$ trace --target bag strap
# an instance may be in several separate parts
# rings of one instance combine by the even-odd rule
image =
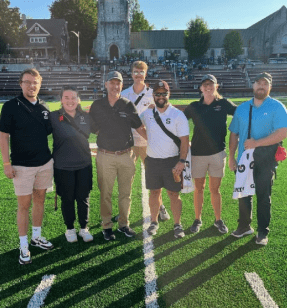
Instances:
[[[75,122],[74,119],[70,118],[67,117],[65,113],[62,113],[59,111],[60,116],[62,116],[64,121],[69,124],[80,133],[87,139],[89,138],[89,135],[85,133],[85,132],[81,130]]]
[[[166,128],[162,122],[162,121],[158,113],[158,112],[155,111],[155,108],[153,108],[153,114],[156,121],[158,125],[159,125],[166,135],[170,137],[178,147],[180,149],[181,142],[180,138],[176,136]]]
[[[138,105],[140,101],[143,97],[145,94],[144,92],[143,94],[138,97],[134,104],[136,107]]]
[[[246,139],[250,139],[251,137],[251,129],[252,115],[252,105],[250,104],[249,116],[249,120],[248,133],[248,138]]]

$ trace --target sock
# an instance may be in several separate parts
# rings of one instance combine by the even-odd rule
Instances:
[[[24,236],[19,236],[20,242],[20,246],[21,248],[27,246],[25,247],[29,247],[28,240],[28,236],[26,235]]]
[[[34,227],[33,225],[32,230],[32,239],[34,239],[40,237],[41,237],[41,227]]]

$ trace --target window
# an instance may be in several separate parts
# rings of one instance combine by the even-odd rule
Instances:
[[[38,38],[35,38],[35,43],[38,43]]]
[[[157,57],[157,50],[151,50],[151,57]]]
[[[42,38],[39,38],[39,43],[42,43]]]
[[[47,38],[45,37],[30,37],[30,43],[47,43]]]
[[[43,37],[43,43],[46,43],[47,41],[46,37]]]
[[[35,27],[35,32],[39,33],[37,32],[39,32],[39,27]]]
[[[34,38],[30,38],[30,43],[34,43]]]

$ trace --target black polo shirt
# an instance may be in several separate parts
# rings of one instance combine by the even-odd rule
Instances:
[[[75,123],[88,137],[91,132],[91,123],[89,115],[85,112],[77,111],[75,117],[73,118],[66,113],[62,109],[50,113],[50,118],[53,130],[53,153],[54,165],[55,169],[68,170],[72,171],[82,169],[92,164],[91,158],[91,154],[87,137],[86,137],[70,124],[63,120],[62,114],[65,113],[65,116]]]
[[[43,102],[38,100],[36,104],[34,105],[30,102],[22,95],[20,96],[9,101],[4,104],[1,112],[0,131],[6,133],[10,134],[11,160],[12,165],[16,165],[28,167],[35,167],[44,165],[52,158],[48,143],[47,136],[53,131],[48,117],[49,111],[43,106]],[[31,116],[31,110],[35,117]],[[24,106],[19,102],[20,100],[24,105]]]
[[[124,150],[133,146],[134,144],[131,128],[138,129],[142,124],[135,107],[132,102],[125,98],[120,97],[113,107],[108,103],[108,97],[104,97],[104,98],[94,101],[90,109],[90,114],[92,118],[96,124],[98,131],[97,145],[100,148],[111,151],[119,151]]]
[[[236,109],[236,105],[229,100],[224,98],[220,99],[216,99],[209,105],[203,103],[203,98],[199,99],[201,100],[192,103],[185,109],[184,113],[188,119],[192,119],[194,126],[192,141],[191,150],[192,155],[197,156],[203,156],[212,155],[220,152],[224,150],[226,146],[225,143],[225,139],[227,131],[226,123],[227,119],[227,115],[233,115]]]

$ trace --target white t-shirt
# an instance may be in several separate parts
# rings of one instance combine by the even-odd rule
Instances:
[[[135,103],[135,102],[140,95],[145,94],[137,105],[136,107],[137,113],[138,111],[139,116],[147,109],[150,104],[154,104],[153,94],[153,90],[150,88],[144,87],[143,91],[138,94],[137,95],[134,91],[133,86],[130,87],[121,92],[121,96],[126,98],[132,102]],[[134,145],[140,147],[147,146],[147,144],[146,140],[139,135],[134,129],[132,129],[134,141]]]
[[[179,154],[179,150],[177,146],[171,138],[165,134],[165,133],[157,123],[154,117],[153,113],[153,109],[147,109],[141,116],[142,121],[146,127],[147,133],[147,156],[154,158],[165,158],[177,156]],[[189,136],[189,126],[188,121],[183,112],[176,108],[171,105],[170,104],[164,113],[160,113],[155,107],[155,111],[157,111],[162,121],[164,126],[177,137]]]

